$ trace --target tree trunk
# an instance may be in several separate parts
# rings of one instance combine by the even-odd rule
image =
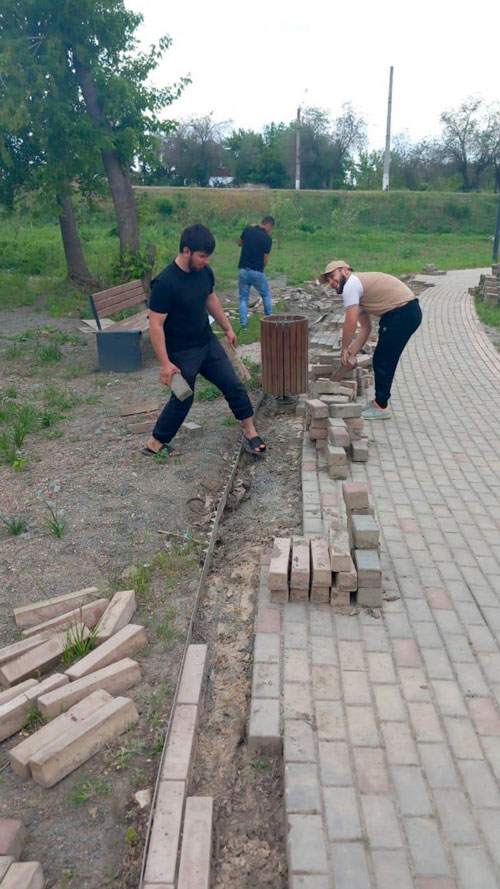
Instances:
[[[139,251],[140,243],[139,227],[135,201],[128,168],[123,169],[115,150],[103,149],[101,155],[109,185],[116,213],[120,240],[120,253],[122,257],[129,250],[133,255]],[[95,84],[90,70],[80,62],[73,49],[73,59],[77,77],[89,115],[95,126],[111,137],[112,133],[109,125],[105,119],[100,108]]]
[[[98,282],[91,274],[87,267],[78,232],[72,203],[70,197],[66,196],[57,196],[57,202],[59,209],[59,221],[69,278],[76,284],[78,288],[85,291],[94,290],[98,287]]]

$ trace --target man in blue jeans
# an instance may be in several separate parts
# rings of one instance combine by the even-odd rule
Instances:
[[[242,248],[239,263],[239,307],[240,323],[244,330],[247,326],[249,293],[252,286],[256,289],[262,298],[266,315],[272,315],[272,302],[268,282],[263,270],[267,264],[272,245],[270,234],[276,224],[273,216],[265,216],[260,224],[247,226],[243,231],[238,241],[238,245]]]

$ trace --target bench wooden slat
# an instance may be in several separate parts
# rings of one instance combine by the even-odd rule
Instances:
[[[126,292],[121,289],[113,289],[109,290],[106,296],[101,296],[98,301],[94,297],[94,303],[100,308],[105,308],[108,304],[122,300],[131,298],[142,299],[146,299],[147,296],[142,286],[139,285],[134,288],[130,288]]]
[[[136,281],[129,282],[125,284],[121,284],[93,294],[94,301],[99,304],[108,297],[115,294],[118,295],[122,294],[124,295],[132,291],[142,289],[144,293],[144,288],[141,280],[134,280]]]
[[[107,331],[111,332],[123,330],[143,331],[149,329],[149,310],[144,311],[136,314],[116,323],[109,328],[107,328]]]
[[[143,295],[140,300],[136,297],[132,296],[127,299],[123,299],[112,303],[105,307],[96,307],[98,313],[100,317],[106,317],[128,308],[131,308],[135,306],[145,308],[147,304],[146,299]]]

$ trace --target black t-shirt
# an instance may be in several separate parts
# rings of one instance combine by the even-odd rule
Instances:
[[[271,252],[272,244],[272,240],[269,234],[259,225],[252,225],[245,228],[241,234],[242,246],[238,268],[247,268],[263,272],[264,268],[263,256]]]
[[[215,281],[213,271],[207,266],[199,272],[184,272],[174,260],[151,283],[150,309],[160,314],[168,313],[164,325],[167,352],[176,351],[206,344],[211,332],[206,305],[206,300],[213,291]]]

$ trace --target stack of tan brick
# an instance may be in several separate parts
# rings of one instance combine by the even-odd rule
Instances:
[[[368,486],[361,482],[344,482],[342,487],[347,516],[350,551],[353,559],[357,574],[357,603],[361,605],[376,607],[382,606],[383,595],[380,559],[380,538],[379,529],[374,516],[374,509],[369,496]]]
[[[0,693],[0,741],[22,729],[34,709],[40,717],[51,721],[10,750],[7,755],[13,770],[24,778],[31,776],[44,787],[52,786],[129,728],[139,717],[130,698],[111,696],[139,683],[141,676],[139,665],[129,658],[147,643],[144,627],[129,623],[136,608],[134,590],[117,591],[111,600],[100,598],[97,588],[91,587],[69,594],[40,601],[14,610],[15,623],[22,629],[24,638],[0,650],[0,683],[6,690]],[[76,639],[80,640],[93,637],[96,648],[65,670],[40,680],[40,675],[58,666],[65,651]]]
[[[346,479],[348,471],[348,457],[355,462],[366,462],[368,458],[368,443],[363,431],[362,406],[354,402],[355,394],[353,390],[334,382],[316,383],[318,388],[322,385],[329,390],[337,386],[340,394],[321,393],[318,398],[308,400],[305,404],[306,424],[309,440],[315,442],[317,449],[325,450],[328,469],[331,478]]]
[[[275,539],[269,568],[268,581],[270,600],[278,603],[309,601],[316,604],[349,605],[351,592],[357,589],[356,571],[350,552],[348,534],[344,531],[343,533],[318,536],[309,540],[299,537]]]

